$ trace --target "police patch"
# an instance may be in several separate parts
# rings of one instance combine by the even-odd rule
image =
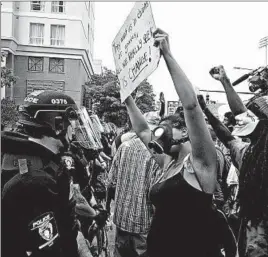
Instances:
[[[41,250],[41,249],[50,247],[55,243],[55,239],[59,237],[56,221],[54,216],[52,212],[48,212],[39,216],[32,221],[30,222],[29,226],[28,226],[32,241],[33,245],[33,248]]]

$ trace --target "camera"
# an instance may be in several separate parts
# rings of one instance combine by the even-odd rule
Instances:
[[[255,92],[260,89],[261,90],[268,90],[268,66],[265,67],[254,72],[248,80],[249,84],[249,89],[251,92]]]
[[[268,89],[268,69],[266,66],[265,68],[260,71],[260,72],[253,74],[253,75],[249,80],[250,85],[249,88],[250,91],[253,92],[258,91],[256,90],[261,89],[263,90]]]
[[[261,85],[256,84],[252,84],[249,86],[249,90],[254,93],[255,92],[263,87],[259,86]]]

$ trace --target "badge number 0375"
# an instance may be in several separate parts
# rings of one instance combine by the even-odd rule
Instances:
[[[68,103],[66,99],[51,99],[51,103],[54,104],[67,104]]]

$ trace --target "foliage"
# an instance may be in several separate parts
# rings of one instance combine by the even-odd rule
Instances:
[[[5,98],[1,100],[1,126],[7,127],[6,126],[12,127],[15,124],[18,119],[18,113],[16,105],[14,101],[13,101],[9,98]]]
[[[12,73],[12,69],[6,68],[7,67],[2,67],[1,70],[1,88],[6,86],[7,87],[11,87],[12,82],[13,83],[15,84],[18,78],[18,77],[13,75]],[[2,56],[1,59],[2,61]]]
[[[112,122],[120,127],[125,125],[128,121],[128,117],[125,105],[121,103],[120,94],[120,88],[118,78],[114,72],[104,67],[104,72],[100,75],[94,74],[91,78],[86,84],[86,89],[87,93],[86,97],[90,98],[91,105],[90,107],[99,117],[104,119],[104,121],[108,122]],[[138,91],[142,91],[142,96],[138,98],[136,102],[138,106],[142,112],[146,112],[154,110],[154,99],[155,95],[154,95],[152,86],[146,80],[138,87]],[[137,88],[133,93],[134,100],[136,96]]]

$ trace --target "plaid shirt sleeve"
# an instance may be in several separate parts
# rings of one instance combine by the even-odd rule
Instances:
[[[122,148],[120,147],[116,153],[113,159],[113,160],[110,171],[109,170],[108,179],[108,187],[110,186],[115,187],[117,183],[117,174],[119,167],[119,163],[121,156]]]
[[[150,178],[150,188],[149,186],[150,190],[152,187],[157,181],[162,174],[162,170],[155,160],[152,157],[151,160],[151,164],[152,170],[151,168],[152,172]]]

